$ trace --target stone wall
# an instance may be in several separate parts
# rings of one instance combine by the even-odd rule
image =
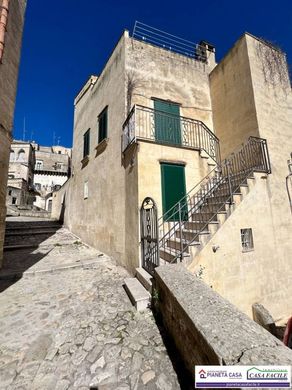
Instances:
[[[2,61],[0,64],[0,266],[1,268],[3,254],[2,252],[5,229],[6,205],[5,207],[9,159],[10,151],[10,146],[12,138],[12,129],[18,72],[20,57],[20,53],[25,10],[26,6],[26,0],[14,0],[9,2],[9,10],[7,28],[5,36],[5,46]]]
[[[169,265],[156,268],[155,273],[155,299],[156,308],[161,316],[164,325],[173,341],[189,371],[193,376],[195,365],[292,365],[292,351],[281,342],[249,318],[230,303],[189,272],[181,265]]]
[[[189,268],[192,272],[197,272],[203,266],[203,279],[224,297],[228,299],[247,314],[252,317],[252,304],[258,302],[264,305],[271,313],[276,320],[284,320],[291,315],[292,306],[290,297],[292,292],[291,243],[292,219],[285,184],[285,178],[288,173],[287,160],[292,150],[292,97],[290,84],[282,85],[278,83],[274,86],[264,80],[262,64],[257,55],[257,46],[260,41],[249,34],[245,34],[211,73],[210,81],[214,121],[216,132],[221,141],[220,145],[224,157],[251,135],[256,135],[267,139],[272,172],[269,176],[257,174],[252,188],[233,213],[193,261]],[[243,251],[241,243],[240,229],[252,228],[254,249],[248,252]],[[213,252],[213,246],[218,247],[217,251]]]

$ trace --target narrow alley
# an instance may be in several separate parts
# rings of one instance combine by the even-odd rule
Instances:
[[[180,388],[177,377],[163,342],[161,334],[150,309],[138,314],[131,304],[123,288],[123,281],[128,272],[116,265],[111,258],[84,244],[76,236],[52,221],[36,221],[19,217],[10,219],[7,223],[4,266],[0,273],[0,305],[1,309],[0,332],[0,377],[1,389],[54,389],[58,390],[75,389],[155,389],[168,390]]]

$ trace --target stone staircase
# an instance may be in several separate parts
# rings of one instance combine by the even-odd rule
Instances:
[[[218,165],[204,178],[193,189],[158,220],[158,231],[159,237],[151,240],[151,245],[146,243],[145,259],[144,263],[152,265],[149,269],[149,273],[153,274],[154,267],[158,264],[162,265],[176,263],[180,261],[187,265],[193,260],[222,225],[253,187],[257,173],[264,174],[271,173],[266,140],[255,137],[250,137],[245,144],[222,163]],[[125,286],[130,298],[138,310],[142,310],[146,308],[150,298],[149,292],[150,288],[145,282],[145,270],[138,268],[136,274],[136,278],[129,278],[125,280]],[[150,274],[146,278],[151,279]],[[153,242],[157,242],[156,246]]]
[[[124,282],[125,282],[125,289],[133,305],[136,307],[137,311],[141,311],[144,310],[150,306],[151,302],[152,282],[152,278],[150,274],[146,270],[142,268],[136,268],[136,273],[135,277],[131,278],[126,278]]]
[[[200,207],[200,211],[194,211],[191,215],[190,219],[183,224],[183,228],[175,230],[175,234],[166,241],[166,245],[160,251],[160,264],[172,263],[180,258],[186,265],[202,250],[207,243],[234,211],[251,190],[255,182],[255,174],[249,174],[251,175],[244,179],[236,189],[231,196],[225,183],[223,183],[213,192],[204,199],[204,203]],[[183,248],[183,255],[181,258],[181,248]]]
[[[42,244],[47,242],[62,226],[58,221],[52,220],[35,220],[33,221],[7,221],[6,225],[4,247],[4,251],[15,250],[27,248],[35,248]]]

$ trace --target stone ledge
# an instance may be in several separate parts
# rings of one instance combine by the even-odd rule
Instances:
[[[277,339],[197,278],[181,265],[168,265],[155,268],[155,286],[158,297],[157,307],[162,317],[163,324],[172,338],[188,369],[193,374],[195,365],[231,365],[242,364],[249,365],[253,364],[272,365],[292,365],[292,351],[285,347],[283,343]]]

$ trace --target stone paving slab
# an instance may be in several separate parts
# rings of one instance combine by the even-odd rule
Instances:
[[[70,245],[66,248],[59,245],[49,252],[41,252],[41,259],[31,267],[36,271],[50,267],[55,269],[54,273],[44,272],[35,273],[33,277],[29,274],[24,273],[21,279],[9,285],[7,281],[0,280],[0,286],[3,291],[0,295],[0,390],[28,389],[55,390],[77,389],[84,390],[90,387],[102,390],[154,389],[165,390],[180,389],[178,379],[164,345],[161,335],[150,310],[139,313],[135,311],[127,296],[123,287],[123,279],[130,275],[105,255],[98,257],[99,252],[82,244]],[[94,267],[69,268],[59,272],[58,267],[78,262],[88,255],[87,249],[96,255]],[[25,252],[19,251],[17,261],[20,265]],[[10,269],[13,267],[10,257]]]

